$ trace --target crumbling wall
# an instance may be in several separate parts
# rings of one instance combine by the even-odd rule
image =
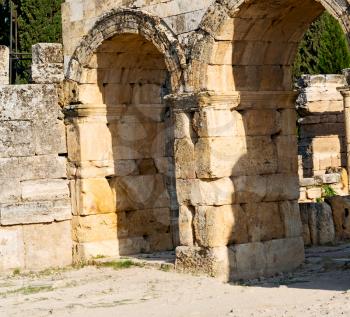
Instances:
[[[326,195],[325,191],[330,187],[339,195],[346,195],[348,192],[346,164],[345,129],[343,109],[343,97],[336,89],[345,85],[345,79],[343,75],[304,75],[298,82],[299,95],[296,104],[298,115],[298,151],[299,167],[300,189],[300,202],[315,201]]]
[[[50,45],[40,44],[33,48],[34,56],[33,71],[34,77],[42,84],[18,85],[0,85],[0,270],[6,270],[18,268],[33,269],[70,265],[72,260],[71,251],[72,246],[71,237],[71,207],[66,168],[66,146],[65,127],[63,121],[63,116],[59,103],[59,86],[51,83],[58,82],[51,75],[60,73],[63,77],[62,50],[62,45]],[[59,64],[61,70],[50,72],[46,70],[52,63]],[[36,62],[42,57],[40,65]]]
[[[326,199],[325,202],[319,203],[301,203],[300,208],[303,231],[303,237],[305,245],[322,245],[333,244],[340,241],[349,240],[350,238],[350,196],[334,196]]]
[[[163,19],[163,20],[178,37],[180,41],[187,44],[188,36],[196,30],[210,4],[215,0],[203,0],[199,1],[185,0],[127,0],[107,0],[103,1],[93,0],[67,0],[62,5],[63,29],[64,54],[65,56],[66,66],[79,42],[83,37],[92,27],[98,18],[112,9],[123,7],[142,10]]]

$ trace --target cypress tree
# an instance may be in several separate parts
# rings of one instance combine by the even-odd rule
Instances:
[[[341,73],[342,69],[350,67],[350,55],[348,43],[345,35],[336,19],[332,17],[329,13],[325,12],[314,22],[311,25],[300,44],[293,68],[293,77],[296,78],[303,74],[334,74]]]

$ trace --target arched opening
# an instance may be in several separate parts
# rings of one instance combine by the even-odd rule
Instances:
[[[108,32],[98,24],[93,30],[87,52],[94,46],[97,48],[90,55],[79,48],[70,65],[70,76],[79,82],[74,88],[75,98],[71,103],[72,112],[67,116],[68,132],[69,164],[72,172],[71,190],[75,206],[73,224],[74,255],[76,261],[98,256],[113,256],[174,250],[178,242],[177,235],[178,210],[174,180],[173,139],[170,110],[163,98],[177,88],[178,72],[169,61],[176,50],[167,53],[167,37],[153,29],[150,31],[132,23],[125,27],[126,14],[102,20],[109,25]],[[104,39],[94,33],[96,29],[101,29],[105,34]],[[136,23],[145,23],[147,16]],[[139,16],[131,15],[133,21]],[[80,59],[78,67],[73,66]],[[122,28],[118,23],[123,20]]]
[[[194,90],[206,95],[198,111],[199,123],[205,123],[205,130],[198,124],[194,153],[205,153],[196,157],[196,176],[207,184],[231,181],[233,185],[224,187],[232,194],[229,200],[213,203],[208,210],[195,206],[193,213],[194,225],[201,218],[206,224],[193,231],[195,246],[211,251],[217,262],[211,269],[230,267],[228,274],[232,279],[247,278],[291,269],[301,264],[304,258],[304,251],[298,202],[299,190],[295,101],[298,94],[293,90],[291,70],[300,40],[308,27],[324,10],[322,4],[343,22],[344,30],[347,26],[346,8],[333,1],[294,0],[242,1],[235,0],[223,3],[216,0],[202,21],[197,41],[193,49],[190,72],[191,84]],[[191,257],[190,252],[182,248],[179,263],[186,267],[186,257]],[[212,237],[203,243],[203,236]],[[223,220],[227,224],[221,231]]]

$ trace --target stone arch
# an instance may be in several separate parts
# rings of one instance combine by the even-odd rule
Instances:
[[[197,178],[192,187],[210,188],[210,193],[217,193],[215,198],[201,197],[200,203],[192,198],[180,202],[180,224],[186,223],[180,229],[180,238],[190,236],[190,239],[180,239],[182,245],[177,250],[177,266],[186,271],[204,271],[210,274],[232,279],[249,278],[294,269],[304,261],[304,248],[298,200],[299,196],[295,99],[296,95],[292,88],[291,68],[300,40],[311,23],[326,9],[340,21],[345,32],[349,34],[350,28],[347,1],[283,0],[217,0],[210,6],[193,38],[188,69],[188,88],[192,90],[197,99],[192,108],[178,120],[190,121],[193,128],[185,139],[193,149],[194,171],[191,176]],[[183,182],[181,178],[191,178],[180,174],[177,186],[178,191],[186,192],[187,181]],[[202,255],[208,265],[196,262]],[[189,154],[178,152],[179,157]],[[226,194],[224,201],[219,198]],[[194,228],[191,232],[191,220]]]
[[[75,198],[75,214],[72,222],[74,247],[74,259],[78,261],[98,255],[119,255],[172,250],[177,244],[177,226],[178,210],[174,176],[172,117],[164,96],[183,90],[183,68],[185,59],[177,40],[161,20],[139,11],[122,9],[111,11],[99,20],[77,48],[68,67],[67,79],[76,81],[70,107],[66,117],[69,165],[72,169],[71,177],[72,181],[71,192]]]
[[[255,38],[271,43],[265,47],[252,47],[244,48],[235,46],[232,52],[233,56],[232,65],[240,63],[238,55],[247,58],[249,54],[246,49],[254,50],[254,56],[271,55],[278,44],[281,49],[286,49],[278,41],[280,36],[286,37],[284,43],[290,42],[290,46],[284,54],[280,54],[283,59],[275,60],[276,64],[281,65],[291,63],[294,59],[298,43],[309,26],[323,10],[326,10],[338,20],[349,40],[350,32],[349,3],[345,1],[325,0],[318,1],[310,0],[306,1],[296,0],[289,0],[284,2],[272,0],[267,1],[253,0],[255,1],[232,0],[228,1],[216,1],[211,5],[201,21],[198,32],[194,38],[189,69],[189,83],[193,90],[213,90],[209,82],[210,75],[218,71],[208,69],[211,64],[220,63],[219,58],[228,58],[228,51],[217,47],[217,42],[229,40],[231,36],[233,40],[247,40],[255,31]],[[246,23],[239,23],[234,20],[244,19]],[[222,81],[216,81],[217,85],[222,85]],[[242,54],[242,49],[246,51],[246,55]],[[223,79],[227,74],[222,74]]]
[[[186,63],[186,59],[181,47],[176,37],[163,21],[159,18],[138,10],[128,9],[113,9],[99,18],[89,32],[83,37],[70,60],[66,75],[66,79],[75,81],[79,83],[80,81],[83,69],[88,63],[91,57],[96,50],[102,43],[102,42],[119,34],[138,34],[151,42],[164,57],[166,65],[171,77],[172,91],[174,92],[182,89],[184,85],[183,78],[183,68]]]

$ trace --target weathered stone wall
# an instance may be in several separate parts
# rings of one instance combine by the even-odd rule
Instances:
[[[345,85],[345,79],[343,75],[305,75],[298,82],[299,95],[297,99],[296,105],[299,116],[298,122],[299,134],[298,148],[299,168],[299,174],[301,190],[300,201],[314,201],[321,198],[323,194],[322,189],[326,186],[330,186],[340,195],[344,195],[348,194],[348,183],[346,167],[345,126],[344,122],[343,103],[343,98],[337,89]]]
[[[10,79],[9,76],[9,62],[10,64],[9,57],[9,51],[8,47],[4,46],[0,46],[0,83],[1,85],[5,85],[9,84]]]
[[[300,208],[303,230],[303,236],[305,245],[323,245],[332,244],[350,239],[350,196],[335,196],[327,198],[324,203],[301,203]]]
[[[78,105],[71,105],[76,110],[67,121],[71,187],[74,194],[73,207],[73,239],[75,243],[75,257],[77,261],[99,255],[121,255],[170,250],[174,248],[173,236],[177,231],[177,210],[173,172],[173,155],[170,113],[161,98],[168,93],[169,86],[167,69],[163,57],[153,44],[138,35],[127,34],[116,36],[103,42],[97,49],[84,69],[79,87]]]
[[[18,268],[34,269],[70,265],[72,260],[71,223],[71,207],[66,168],[66,147],[65,128],[59,101],[58,87],[53,84],[33,84],[29,85],[0,85],[0,242],[0,270],[6,270]],[[61,59],[57,63],[62,63],[62,45],[57,52]],[[44,71],[42,79],[50,80]],[[43,52],[43,46],[38,45],[38,51]],[[37,67],[35,61],[32,67]]]
[[[102,1],[94,0],[67,0],[62,5],[63,29],[64,52],[66,65],[69,61],[80,41],[91,29],[97,20],[104,14],[108,12],[112,9],[123,7],[141,10],[151,14],[162,19],[185,45],[189,35],[196,30],[210,4],[215,0],[204,0],[200,1],[184,0],[109,0]]]

